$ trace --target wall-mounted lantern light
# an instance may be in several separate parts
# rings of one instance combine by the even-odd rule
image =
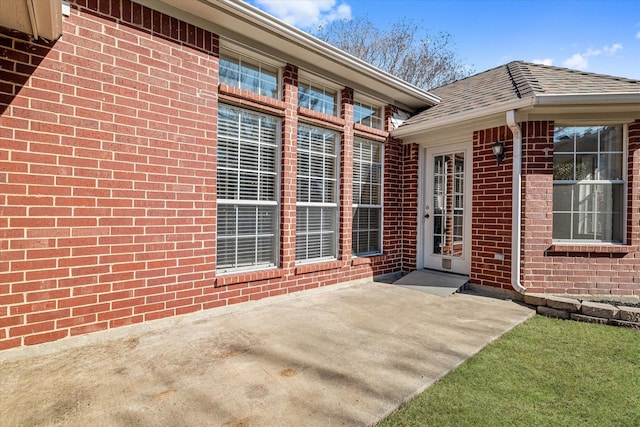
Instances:
[[[493,152],[496,157],[497,163],[499,166],[503,160],[504,160],[506,156],[504,152],[505,146],[506,145],[502,142],[498,141],[491,145],[491,147]]]

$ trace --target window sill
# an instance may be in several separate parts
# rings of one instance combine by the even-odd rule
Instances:
[[[221,287],[235,284],[269,279],[282,277],[284,273],[283,269],[277,268],[273,268],[269,269],[256,271],[238,272],[224,273],[216,277],[215,287]]]
[[[298,265],[295,269],[295,273],[296,275],[314,272],[330,270],[334,269],[338,269],[344,266],[344,262],[336,260],[335,261],[331,261],[315,263]]]
[[[337,127],[341,128],[345,126],[346,121],[342,118],[322,113],[303,107],[298,107],[298,112],[299,116],[307,119],[314,123],[326,126],[327,124],[331,124]]]
[[[286,104],[280,100],[261,95],[245,90],[230,86],[226,84],[220,83],[219,86],[219,100],[228,101],[240,106],[248,106],[260,109],[261,110],[281,115],[286,108]]]
[[[376,255],[364,256],[354,256],[351,261],[351,265],[353,266],[373,264],[379,262],[383,261],[386,257],[386,255],[382,254],[374,254]]]
[[[600,244],[589,244],[567,243],[554,243],[544,252],[548,255],[572,253],[579,254],[628,254],[637,251],[637,247],[632,245]]]
[[[389,132],[380,129],[374,128],[360,124],[361,123],[355,123],[353,124],[354,130],[358,133],[365,133],[369,136],[373,135],[384,139],[388,138]]]

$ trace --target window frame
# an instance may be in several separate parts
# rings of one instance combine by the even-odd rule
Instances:
[[[618,127],[621,132],[622,151],[604,151],[604,153],[620,153],[622,157],[621,162],[620,179],[578,179],[575,175],[573,180],[561,180],[555,179],[555,156],[557,152],[553,150],[553,164],[554,168],[553,185],[553,196],[555,200],[556,187],[563,186],[571,186],[577,188],[581,185],[586,185],[600,186],[604,185],[619,186],[621,195],[620,212],[618,219],[620,230],[620,240],[603,240],[571,238],[567,239],[555,237],[554,229],[552,225],[552,240],[553,244],[586,245],[596,245],[600,246],[615,245],[627,245],[627,223],[628,219],[627,204],[627,197],[629,181],[628,160],[628,124],[610,123],[606,121],[591,123],[566,123],[556,122],[554,126],[554,146],[559,128],[612,127]],[[576,151],[575,140],[572,152],[559,152],[563,154],[570,154],[574,156],[573,165],[575,174],[576,160],[576,155],[592,153],[588,152]],[[557,213],[568,213],[572,216],[579,212],[572,207],[570,211],[562,211],[556,210],[556,206],[552,205],[552,213],[554,220]],[[599,138],[597,152],[599,159],[602,152]],[[572,217],[570,235],[573,236],[573,219]],[[600,210],[595,211],[597,219]],[[612,223],[616,222],[612,215]],[[573,199],[570,204],[573,206]]]
[[[368,97],[356,94],[353,103],[354,114],[353,121],[356,124],[378,130],[384,130],[384,103],[380,101],[374,100]],[[378,113],[371,115],[362,118],[356,121],[357,107],[363,108],[367,108]],[[377,120],[377,126],[374,126],[372,119],[373,118]],[[363,122],[364,118],[369,118],[368,124]]]
[[[259,270],[278,267],[280,260],[280,226],[281,204],[281,158],[282,136],[282,118],[261,112],[239,107],[234,105],[220,103],[218,109],[227,108],[242,113],[249,114],[274,120],[275,143],[265,143],[274,147],[273,172],[271,174],[274,178],[273,200],[260,200],[258,189],[256,199],[246,199],[241,197],[240,180],[242,169],[240,159],[240,145],[243,132],[239,123],[238,128],[238,162],[236,168],[220,166],[220,131],[218,131],[218,143],[216,155],[218,159],[216,170],[216,195],[220,194],[219,188],[220,182],[220,172],[227,170],[236,172],[238,177],[237,181],[238,185],[235,198],[225,198],[217,197],[216,221],[217,225],[216,250],[216,273],[220,274]],[[273,207],[273,233],[259,233],[258,226],[258,216],[256,216],[256,233],[251,235],[247,234],[243,237],[255,237],[254,248],[254,259],[256,259],[259,249],[258,238],[263,237],[268,237],[272,239],[271,246],[271,262],[239,265],[238,260],[238,239],[243,236],[239,233],[240,223],[235,223],[235,234],[227,236],[221,236],[220,229],[220,213],[223,206],[233,206],[237,216],[240,208],[245,207],[255,207],[257,211],[262,207]],[[220,255],[219,246],[220,242],[225,240],[235,240],[236,252],[236,257],[232,266],[220,267],[218,260]],[[258,161],[256,169],[247,170],[258,175],[258,188],[260,188],[260,176],[265,174],[259,169],[260,161]],[[218,123],[219,129],[223,122],[218,112]],[[263,141],[259,140],[250,145],[264,145]]]
[[[352,202],[352,257],[363,257],[379,255],[383,253],[384,211],[384,160],[385,144],[381,142],[361,137],[354,137],[353,173],[352,180],[353,191]],[[369,209],[378,209],[378,222],[379,226],[377,230],[377,250],[370,250],[363,252],[356,252],[356,241],[357,243],[356,233],[363,230],[356,227],[356,213],[358,208]],[[379,174],[379,182],[373,183],[371,179],[367,182],[356,178],[356,162],[373,166],[374,164],[373,160],[367,161],[360,159],[356,159],[356,144],[364,144],[377,145],[379,149],[379,160],[378,164]],[[378,184],[378,204],[368,203],[357,203],[356,196],[357,192],[356,188],[357,184],[362,185],[366,184],[370,185],[374,184]],[[364,230],[370,233],[372,230],[370,227]],[[361,194],[362,186],[357,193]]]
[[[265,57],[252,51],[235,46],[231,47],[225,46],[221,46],[219,54],[219,83],[228,85],[243,90],[273,99],[280,100],[282,97],[283,84],[282,83],[282,72],[283,64]],[[243,87],[241,80],[234,83],[223,81],[222,71],[223,65],[223,57],[239,61],[235,63],[240,69],[243,62],[249,64],[257,65],[260,77],[260,81],[263,81],[262,77],[263,73],[263,67],[271,69],[275,71],[276,90],[274,96],[263,92],[262,86],[258,86],[258,91],[252,90],[251,88]],[[239,71],[238,78],[239,80],[241,75]]]
[[[317,112],[321,114],[325,114],[329,116],[336,117],[340,116],[340,89],[338,89],[333,86],[324,84],[324,83],[302,77],[298,79],[298,107],[305,108],[308,110]],[[328,112],[323,109],[319,110],[311,107],[310,102],[313,98],[312,93],[317,93],[326,96],[328,92],[333,92],[333,112]],[[300,98],[302,93],[301,88],[308,90],[309,101],[306,105],[300,104]],[[318,99],[322,100],[324,98],[320,97]]]
[[[340,192],[340,150],[341,132],[313,124],[305,123],[299,123],[297,137],[298,142],[296,155],[298,160],[296,174],[296,250],[295,261],[296,265],[318,262],[336,260],[338,256]],[[309,175],[300,175],[301,154],[300,130],[306,128],[334,134],[333,155],[329,155],[333,158],[333,178],[326,178],[323,166],[323,177],[314,179],[319,179],[324,183],[328,179],[334,183],[333,194],[333,201],[326,202],[310,201],[312,196],[311,187],[311,180],[315,178],[311,175],[311,157],[313,152],[310,143],[307,152],[309,156]],[[321,223],[324,218],[323,214],[327,211],[331,214],[328,219],[332,222],[333,228],[330,233],[325,232],[322,228],[318,231],[309,231],[308,222],[305,232],[300,231],[298,218],[301,212],[300,208],[305,209],[308,217],[310,208],[319,208],[321,215]],[[320,243],[321,253],[319,257],[310,258],[308,239],[305,248],[306,257],[302,258],[297,258],[301,247],[299,236],[322,235],[325,234],[333,234],[331,242],[331,249],[332,255],[322,256],[322,237]],[[307,200],[300,200],[300,179],[309,179],[309,188]],[[327,150],[323,144],[323,154]],[[324,154],[323,159],[324,165],[324,157],[330,157]]]

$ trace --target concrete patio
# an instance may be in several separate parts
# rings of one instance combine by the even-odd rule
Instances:
[[[374,424],[501,335],[533,315],[534,310],[515,302],[494,298],[467,291],[444,298],[388,284],[372,282],[358,285],[330,287],[287,297],[158,322],[154,324],[118,330],[119,339],[112,334],[92,334],[89,342],[71,339],[39,348],[0,353],[0,425],[87,425],[102,426],[125,425],[292,426],[362,426]]]

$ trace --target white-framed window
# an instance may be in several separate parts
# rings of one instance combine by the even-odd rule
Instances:
[[[278,67],[269,64],[260,60],[238,53],[231,51],[224,51],[220,53],[219,64],[219,81],[224,84],[276,99],[280,97],[279,71]]]
[[[279,189],[278,180],[279,160],[280,120],[272,116],[221,104],[218,111],[217,182],[217,268],[219,272],[270,267],[277,265],[279,233]]]
[[[377,129],[382,129],[383,119],[383,110],[381,106],[364,100],[355,99],[354,104],[354,123],[358,123],[362,125]]]
[[[305,108],[325,114],[333,116],[338,116],[338,95],[339,91],[335,89],[318,83],[302,80],[300,80],[298,87],[298,105]]]
[[[624,242],[626,185],[625,174],[626,156],[625,127],[620,126],[556,126],[554,132],[553,214],[553,240],[559,242],[568,241],[618,243]]]
[[[382,200],[383,144],[362,138],[355,138],[354,142],[353,169],[353,212],[352,235],[352,253],[358,256],[380,254],[382,250]]]
[[[299,123],[297,139],[297,187],[296,226],[296,262],[302,262],[335,259],[337,255],[338,173],[338,149],[339,133],[331,130]]]

